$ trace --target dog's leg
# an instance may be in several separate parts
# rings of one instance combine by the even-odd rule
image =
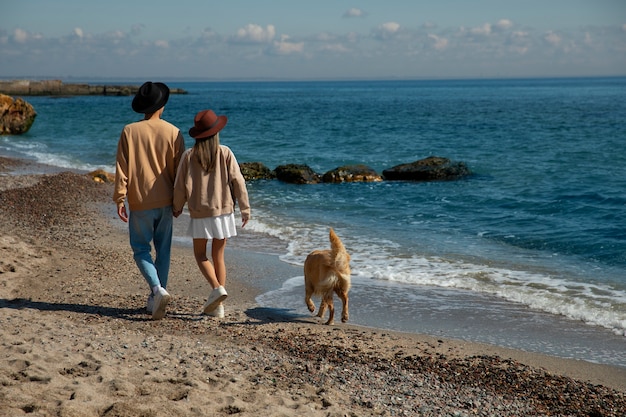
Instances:
[[[349,306],[348,293],[344,291],[338,291],[337,294],[341,300],[342,302],[342,322],[347,322],[349,318]]]
[[[305,302],[310,312],[313,313],[315,310],[315,306],[311,298],[313,294],[313,289],[309,286],[311,285],[306,285],[305,294]]]
[[[333,294],[334,293],[330,292],[330,297],[326,298],[324,298],[324,303],[328,306],[329,312],[329,316],[328,321],[324,324],[329,325],[335,324],[334,323],[334,309],[333,298]]]
[[[317,315],[317,317],[321,318],[323,317],[327,307],[327,303],[325,299],[323,298],[322,297]]]

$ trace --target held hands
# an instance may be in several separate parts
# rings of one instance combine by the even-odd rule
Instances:
[[[246,226],[249,220],[249,216],[242,216],[242,228]],[[173,210],[173,216],[176,218],[178,218],[182,212],[184,210]],[[127,221],[127,217],[126,216],[126,220],[120,215],[120,219],[121,217],[123,221]],[[125,209],[123,206],[122,208],[124,211],[125,214]],[[118,208],[118,214],[119,212],[120,208],[119,210]]]

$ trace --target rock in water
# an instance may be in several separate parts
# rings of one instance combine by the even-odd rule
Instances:
[[[257,180],[270,180],[275,178],[276,176],[275,172],[270,169],[260,162],[244,162],[240,164],[240,169],[246,181]]]
[[[350,165],[342,166],[330,171],[326,172],[322,177],[323,182],[330,183],[355,182],[378,182],[382,181],[382,177],[371,168],[365,165],[360,164],[358,165]]]
[[[384,180],[424,181],[449,180],[457,179],[472,174],[467,166],[461,162],[453,162],[446,158],[433,156],[410,163],[398,165],[383,171]]]
[[[302,164],[287,164],[285,165],[281,165],[275,168],[276,178],[281,181],[288,183],[299,184],[315,184],[321,182],[320,175],[313,171],[309,166]]]
[[[14,99],[11,97],[6,95],[0,94],[0,135],[17,135],[25,133],[30,129],[37,115],[32,105],[20,98]]]

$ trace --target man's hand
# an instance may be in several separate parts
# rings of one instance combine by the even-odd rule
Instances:
[[[119,217],[122,221],[127,223],[128,221],[128,217],[125,205],[121,205],[123,206],[118,206],[117,211]]]

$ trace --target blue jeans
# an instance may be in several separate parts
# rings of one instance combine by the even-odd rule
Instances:
[[[147,210],[130,211],[129,218],[129,228],[130,244],[134,254],[134,259],[141,273],[151,288],[159,285],[166,289],[169,273],[173,223],[172,206]],[[151,242],[153,242],[156,254],[153,262],[151,251]]]

